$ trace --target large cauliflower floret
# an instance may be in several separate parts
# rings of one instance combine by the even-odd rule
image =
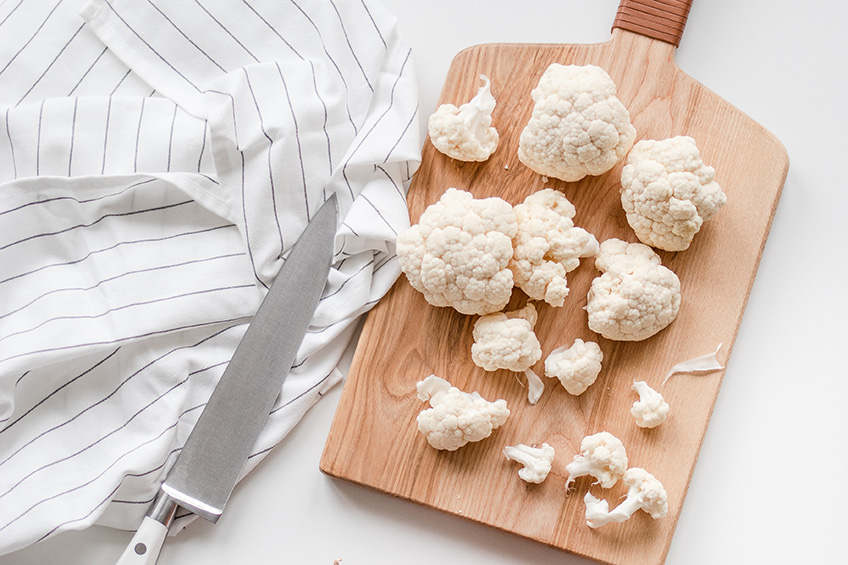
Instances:
[[[628,465],[628,459],[622,442],[612,434],[604,431],[583,438],[581,445],[581,452],[575,456],[573,461],[566,466],[569,476],[566,482],[566,491],[575,479],[582,476],[590,475],[597,479],[603,488],[611,488],[624,474]]]
[[[575,208],[561,192],[548,188],[532,194],[514,208],[519,228],[513,240],[514,254],[509,266],[513,273],[515,283],[532,299],[543,300],[553,306],[562,306],[569,291],[565,274],[577,268],[580,258],[594,256],[598,249],[598,243],[594,236],[585,230],[574,225]]]
[[[621,175],[621,200],[628,222],[642,243],[668,251],[682,251],[689,247],[694,236],[700,229],[704,221],[709,220],[726,202],[726,196],[714,179],[715,169],[703,163],[694,139],[686,135],[662,140],[643,140],[638,142],[629,153]]]
[[[554,350],[545,361],[545,375],[550,378],[558,378],[566,391],[573,395],[580,395],[591,385],[595,382],[602,368],[603,354],[598,344],[591,341],[585,342],[581,339],[576,339],[570,348],[561,347]]]
[[[513,254],[512,240],[518,228],[512,205],[499,198],[475,199],[470,193],[450,187],[437,202],[426,209],[418,223],[400,234],[397,240],[397,251],[400,264],[411,285],[423,294],[428,303],[438,307],[451,306],[463,314],[486,314],[502,310],[510,299],[513,286],[513,274],[507,267]]]
[[[479,76],[485,83],[469,102],[458,107],[452,104],[441,104],[428,120],[429,136],[434,146],[441,152],[454,159],[462,161],[485,161],[497,149],[499,138],[497,130],[491,126],[493,112],[496,102],[491,92],[489,79],[484,75]]]
[[[428,442],[434,449],[453,451],[471,442],[477,442],[490,436],[493,431],[505,423],[510,413],[503,398],[493,402],[487,401],[476,392],[468,393],[450,385],[447,381],[433,374],[417,384],[418,397],[423,401],[429,401],[431,407],[419,413],[417,421],[419,431],[426,436]]]
[[[567,181],[577,181],[588,175],[599,175],[610,170],[625,156],[635,140],[636,132],[630,121],[629,112],[616,96],[616,85],[604,69],[596,66],[563,65],[554,63],[547,68],[536,87],[530,92],[535,104],[531,119],[520,135],[518,154],[520,161],[537,173]]]
[[[671,270],[661,265],[661,258],[649,247],[640,243],[629,243],[616,239],[609,239],[602,243],[594,264],[603,274],[594,279],[589,290],[587,307],[589,329],[608,339],[619,341],[638,341],[647,339],[666,327],[675,319],[679,311],[681,299],[679,278]]]
[[[474,342],[471,349],[472,359],[475,364],[487,371],[495,371],[499,369],[506,369],[517,372],[523,372],[540,360],[542,354],[541,345],[533,330],[538,317],[534,304],[527,304],[523,309],[505,313],[498,312],[482,316],[475,322],[473,333]]]

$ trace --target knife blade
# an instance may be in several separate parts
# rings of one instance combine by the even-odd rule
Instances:
[[[334,194],[321,206],[293,246],[223,374],[137,532],[117,563],[121,565],[152,565],[156,562],[177,508],[181,506],[214,523],[218,520],[254,445],[267,420],[285,379],[291,368],[323,291],[332,261],[337,218],[337,201]]]

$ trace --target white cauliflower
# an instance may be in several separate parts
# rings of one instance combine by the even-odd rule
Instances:
[[[529,122],[520,135],[518,154],[519,160],[537,173],[567,181],[577,181],[588,175],[599,175],[608,171],[624,158],[635,140],[636,132],[630,121],[629,112],[616,96],[616,85],[605,70],[593,65],[563,65],[555,63],[548,67],[531,93],[535,105]]]
[[[487,371],[495,371],[499,369],[506,369],[517,372],[523,372],[539,361],[542,355],[541,345],[533,330],[538,317],[537,311],[532,303],[528,303],[523,309],[506,313],[498,312],[482,316],[475,322],[473,332],[474,342],[471,349],[472,359],[475,364]]]
[[[514,282],[532,299],[543,300],[553,306],[561,307],[568,292],[566,273],[578,267],[580,258],[594,256],[599,246],[594,236],[585,230],[575,226],[572,220],[576,213],[575,208],[562,192],[549,188],[531,194],[514,208],[519,228],[513,240],[514,254],[509,266],[513,273]]]
[[[576,339],[570,348],[560,347],[551,352],[545,361],[545,375],[550,378],[558,378],[566,391],[573,395],[580,395],[591,385],[595,382],[601,370],[601,364],[603,360],[603,354],[598,344],[591,341],[585,342],[581,339]]]
[[[520,478],[529,483],[539,484],[543,482],[551,471],[553,461],[555,454],[554,448],[547,443],[543,443],[540,447],[532,447],[527,445],[521,444],[514,446],[508,446],[504,448],[503,453],[507,459],[520,463],[524,466],[518,472]]]
[[[441,104],[428,120],[428,128],[430,139],[437,150],[454,159],[462,161],[486,161],[498,146],[499,138],[497,130],[491,126],[493,112],[496,102],[491,92],[489,77],[480,74],[484,84],[470,101],[458,107],[452,104]]]
[[[626,163],[621,174],[621,200],[628,222],[642,243],[668,251],[681,251],[687,249],[704,222],[710,219],[726,202],[726,196],[714,179],[715,169],[704,164],[694,139],[687,136],[678,136],[668,139],[639,141],[628,154]]]
[[[631,388],[638,393],[640,398],[631,407],[631,414],[635,419],[638,426],[644,428],[653,428],[658,426],[666,420],[669,412],[669,405],[658,391],[654,390],[644,381],[638,381],[633,383]]]
[[[418,397],[423,401],[429,401],[431,408],[421,411],[416,419],[419,431],[426,436],[428,443],[437,450],[454,451],[470,442],[477,442],[490,436],[493,431],[504,424],[510,413],[503,398],[493,402],[487,401],[476,392],[468,393],[450,385],[445,379],[432,375],[417,384]]]
[[[575,479],[582,476],[590,475],[597,479],[603,488],[612,488],[627,469],[628,461],[625,448],[620,440],[608,432],[603,431],[583,438],[581,445],[581,452],[575,456],[573,461],[566,466],[569,476],[566,482],[566,491]]]
[[[507,267],[513,254],[512,240],[518,228],[512,205],[499,198],[475,199],[470,193],[450,187],[436,203],[427,208],[417,224],[402,232],[397,239],[397,251],[400,265],[411,285],[423,294],[428,303],[438,307],[450,306],[463,314],[486,314],[503,310],[511,297],[513,285],[513,274]]]
[[[607,339],[619,341],[639,341],[649,338],[669,325],[678,315],[681,300],[680,282],[675,273],[662,265],[660,257],[649,247],[640,243],[629,243],[616,239],[609,239],[602,243],[594,264],[603,274],[594,279],[589,290],[587,307],[589,328]]]
[[[637,510],[641,509],[655,519],[660,519],[666,516],[668,510],[667,493],[661,482],[652,475],[642,468],[634,467],[624,473],[622,480],[629,488],[626,499],[610,512],[607,501],[598,499],[588,492],[584,497],[587,525],[593,528],[597,528],[611,522],[623,522],[629,519]]]

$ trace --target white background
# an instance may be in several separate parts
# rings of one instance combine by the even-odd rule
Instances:
[[[845,234],[848,205],[848,33],[848,3],[823,0],[695,0],[676,59],[682,69],[775,133],[790,154],[790,171],[667,561],[671,565],[781,563],[848,564],[848,372],[845,361],[848,333],[848,256]],[[458,563],[586,565],[590,562],[532,542],[321,475],[317,466],[341,389],[337,386],[238,488],[218,525],[198,521],[166,543],[160,565],[267,563],[331,565],[338,558],[343,565]],[[414,51],[420,86],[422,124],[435,107],[451,58],[461,49],[479,43],[502,42],[590,43],[607,40],[618,2],[614,0],[427,0],[384,0]],[[0,559],[2,565],[61,563],[92,565],[114,563],[131,534],[97,527],[65,534]]]

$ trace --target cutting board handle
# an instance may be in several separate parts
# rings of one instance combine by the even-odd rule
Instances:
[[[630,31],[669,43],[677,47],[681,38],[691,6],[693,0],[622,0],[620,4],[612,27]]]

